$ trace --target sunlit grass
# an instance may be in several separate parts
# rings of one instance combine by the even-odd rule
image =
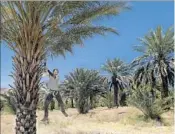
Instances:
[[[43,115],[43,111],[39,111],[37,112],[38,118],[37,128],[38,134],[172,134],[173,132],[173,111],[171,111],[162,115],[164,124],[159,124],[155,121],[151,120],[146,120],[140,111],[134,108],[130,107],[125,107],[109,109],[105,107],[106,108],[99,108],[92,110],[87,114],[82,115],[78,113],[76,109],[67,109],[67,111],[69,115],[69,117],[64,117],[61,112],[57,110],[51,111],[49,113],[49,124],[47,124],[47,125],[40,121],[42,119]],[[15,116],[10,114],[2,114],[1,119],[1,128],[2,126],[1,132],[3,132],[3,134],[13,134],[14,132],[15,120]]]

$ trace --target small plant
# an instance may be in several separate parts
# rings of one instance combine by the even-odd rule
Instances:
[[[11,111],[14,113],[16,113],[17,104],[16,95],[15,91],[12,89],[7,92],[3,94],[0,94],[1,98],[3,98],[3,101],[2,99],[0,103],[2,103],[0,105],[5,106],[6,104],[9,108],[10,106]]]
[[[161,100],[161,96],[160,92],[154,89],[156,94],[156,97],[153,97],[152,93],[151,95],[151,91],[152,89],[148,86],[139,86],[138,88],[134,87],[130,94],[128,99],[127,100],[128,105],[134,106],[135,107],[142,111],[146,118],[149,118],[159,120],[161,119],[160,115],[166,112],[167,107],[169,107],[168,103],[166,103],[170,101],[170,98],[162,99]]]
[[[2,111],[4,106],[4,102],[0,99],[0,111]]]
[[[171,99],[170,100],[170,104],[172,109],[174,109],[174,89],[172,89],[169,91],[169,95]]]
[[[113,95],[114,97],[113,93],[109,92],[107,92],[106,97],[104,100],[105,105],[109,108],[113,108],[114,106],[114,102],[113,99],[114,101],[113,97],[114,99]]]

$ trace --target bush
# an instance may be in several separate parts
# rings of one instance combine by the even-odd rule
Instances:
[[[114,106],[114,96],[112,92],[107,92],[107,95],[106,93],[104,100],[103,98],[104,106],[107,106],[109,108],[113,108]]]
[[[174,89],[170,89],[169,94],[169,95],[171,99],[170,104],[172,109],[173,108],[174,110]]]
[[[3,94],[0,94],[0,96],[1,96],[3,100],[0,101],[4,101],[2,102],[5,106],[6,105],[10,108],[13,113],[16,113],[17,103],[15,91],[11,89],[12,90],[10,90],[7,92]]]
[[[127,100],[128,105],[134,106],[135,107],[142,111],[146,118],[148,118],[160,120],[160,115],[167,111],[166,108],[170,106],[166,103],[169,102],[171,98],[167,98],[162,100],[161,97],[160,92],[154,89],[155,94],[156,92],[156,97],[153,97],[151,93],[151,88],[148,86],[141,86],[137,88],[133,87],[133,89],[130,94],[128,99]]]
[[[2,111],[4,106],[4,104],[2,100],[0,98],[0,111]]]
[[[127,96],[126,92],[122,91],[120,94],[120,106],[127,106],[126,100]]]

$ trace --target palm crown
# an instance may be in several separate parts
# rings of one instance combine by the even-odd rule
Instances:
[[[102,67],[103,70],[108,72],[113,75],[118,75],[116,74],[121,75],[128,75],[129,74],[128,70],[128,66],[121,60],[118,58],[114,58],[116,59],[110,60],[108,59],[107,61]]]
[[[139,40],[141,44],[142,45],[135,46],[135,50],[142,53],[142,56],[139,57],[135,59],[132,63],[133,67],[136,67],[136,72],[134,77],[134,81],[139,85],[140,83],[151,84],[152,86],[156,86],[156,82],[157,84],[158,82],[162,84],[162,90],[167,90],[169,84],[170,85],[174,86],[174,68],[172,65],[172,58],[174,51],[174,36],[173,27],[169,28],[166,32],[163,32],[161,27],[157,27],[156,31],[152,31],[145,36],[144,38],[140,38]]]
[[[119,102],[119,90],[122,90],[129,87],[132,81],[130,80],[132,79],[130,74],[129,67],[129,66],[124,63],[124,62],[117,58],[113,59],[115,60],[107,60],[107,61],[102,67],[103,70],[108,72],[108,73],[112,74],[111,78],[110,87],[110,92],[113,85],[114,89],[114,105],[118,106],[120,105]]]
[[[89,108],[88,110],[89,105],[88,103],[88,99],[91,99],[92,101],[92,97],[96,95],[102,95],[106,93],[108,87],[108,83],[106,78],[102,76],[100,76],[98,71],[94,70],[89,70],[82,68],[78,69],[77,69],[73,72],[66,76],[66,80],[65,80],[64,84],[67,89],[66,91],[70,97],[71,96],[74,97],[77,103],[77,107],[80,113],[84,113],[88,112]]]
[[[124,9],[128,8],[126,3],[120,2],[108,3],[110,2],[91,2],[79,1],[75,2],[57,1],[45,2],[39,1],[37,2],[4,2],[2,8],[2,20],[3,34],[2,39],[8,42],[13,50],[16,50],[18,46],[22,49],[22,42],[19,42],[19,39],[15,38],[19,35],[24,38],[28,37],[29,33],[23,32],[19,29],[26,28],[29,30],[33,27],[39,30],[33,34],[35,37],[32,41],[37,42],[37,37],[41,34],[39,38],[44,40],[45,48],[50,55],[65,55],[66,51],[72,52],[72,45],[78,44],[82,45],[85,38],[91,37],[95,34],[99,34],[103,35],[106,32],[112,32],[118,34],[115,29],[102,26],[95,26],[94,22],[100,18],[101,19],[107,16],[113,16],[118,14]],[[28,48],[28,52],[30,47],[29,45],[24,48]]]

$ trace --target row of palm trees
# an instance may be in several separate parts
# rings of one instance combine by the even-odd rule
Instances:
[[[174,88],[174,36],[173,27],[170,27],[167,31],[163,31],[162,27],[158,26],[156,30],[155,31],[151,31],[142,38],[139,38],[140,44],[141,45],[134,46],[134,50],[138,52],[141,52],[141,56],[134,59],[132,63],[128,65],[127,65],[122,61],[120,59],[108,60],[107,61],[102,68],[104,70],[111,74],[111,87],[113,84],[114,90],[114,104],[119,107],[119,91],[131,86],[131,83],[136,85],[137,87],[142,84],[146,85],[150,85],[152,88],[156,88],[161,90],[161,95],[162,99],[168,97],[170,87]],[[152,94],[154,95],[154,91],[152,90]],[[157,88],[160,87],[162,88]]]
[[[48,56],[56,56],[61,55],[65,56],[66,52],[72,52],[72,47],[75,45],[82,45],[84,40],[96,34],[104,35],[107,32],[118,34],[115,29],[109,27],[94,25],[94,22],[100,19],[118,15],[122,10],[129,9],[126,2],[120,2],[72,1],[19,1],[12,2],[1,2],[2,28],[2,40],[6,42],[10,49],[14,50],[13,63],[13,71],[12,76],[14,79],[14,83],[11,87],[15,91],[17,103],[16,118],[16,134],[36,134],[36,110],[39,97],[40,81],[43,69],[43,63]],[[168,80],[174,77],[173,70],[169,63],[168,57],[171,52],[173,52],[173,33],[170,28],[165,35],[162,35],[160,27],[157,32],[153,32],[144,38],[147,40],[142,40],[145,50],[141,49],[137,46],[137,50],[144,52],[143,56],[134,62],[135,64],[144,66],[143,61],[150,59],[154,61],[149,63],[149,66],[153,66],[154,74],[156,77],[160,78],[162,86],[165,87],[162,90],[162,97],[166,97],[169,83],[173,82]],[[127,85],[124,80],[125,69],[119,68],[121,69],[115,68],[123,71],[120,76],[117,72],[113,73],[112,81],[112,85],[114,85],[116,94],[119,88],[125,88]],[[141,77],[146,74],[141,70],[136,79],[141,82],[140,76]],[[118,106],[118,97],[115,96],[116,105]],[[92,94],[87,92],[87,97],[93,97]],[[72,80],[73,84],[75,81],[71,77],[66,79]],[[116,83],[120,83],[121,86],[116,86]],[[86,92],[85,88],[81,89]],[[82,92],[78,92],[80,96]],[[126,81],[129,81],[127,77]]]
[[[168,97],[170,93],[170,89],[174,87],[174,62],[173,58],[174,52],[174,33],[172,27],[167,30],[164,33],[162,29],[159,25],[155,31],[151,31],[143,38],[139,38],[140,45],[134,47],[135,51],[142,52],[141,56],[136,58],[133,62],[128,65],[118,58],[111,60],[107,60],[105,64],[102,66],[102,70],[108,72],[111,76],[110,80],[104,79],[106,83],[98,81],[101,79],[100,74],[97,78],[97,72],[89,70],[90,71],[84,71],[84,69],[78,69],[66,76],[65,85],[66,89],[74,93],[74,96],[80,98],[85,97],[87,93],[90,97],[90,93],[96,95],[95,93],[99,93],[104,94],[111,90],[111,87],[113,87],[114,93],[114,106],[120,106],[121,92],[124,92],[125,96],[131,89],[135,85],[137,89],[140,85],[150,86],[152,95],[156,97],[155,89],[159,90],[161,94],[161,98],[163,99]],[[75,96],[76,90],[82,93],[82,97],[78,97],[79,94]],[[94,92],[95,88],[97,92]],[[85,102],[85,98],[80,101],[84,100]],[[88,108],[87,104],[85,107]],[[96,81],[93,79],[95,77]],[[79,112],[82,113],[84,112]]]
[[[125,95],[125,99],[121,101],[125,101],[126,97],[130,92],[132,90],[139,88],[140,85],[150,86],[152,96],[156,99],[156,93],[155,89],[160,91],[162,100],[168,97],[171,92],[171,90],[174,86],[174,62],[173,58],[174,50],[174,33],[172,27],[168,29],[165,33],[159,25],[155,31],[150,31],[144,38],[140,38],[140,45],[134,47],[135,51],[142,52],[141,56],[136,58],[132,63],[128,64],[124,63],[123,61],[118,58],[111,60],[107,60],[105,64],[102,66],[102,70],[106,71],[111,75],[111,79],[109,81],[106,77],[101,76],[99,72],[95,70],[89,70],[81,68],[74,71],[65,77],[65,81],[63,82],[62,87],[63,96],[70,98],[71,102],[75,100],[78,109],[80,113],[87,113],[90,108],[92,108],[93,102],[93,97],[100,95],[100,96],[104,97],[104,94],[107,94],[113,86],[114,96],[114,106],[120,106],[121,99],[123,94]]]

